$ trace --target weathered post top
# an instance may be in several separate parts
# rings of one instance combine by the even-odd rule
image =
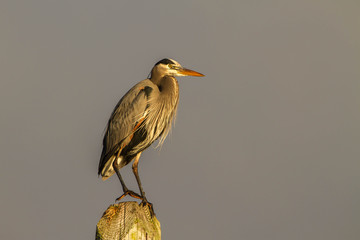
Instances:
[[[137,202],[133,201],[131,202],[122,202],[118,204],[110,205],[103,215],[99,221],[97,225],[96,234],[96,240],[161,240],[161,234],[160,223],[155,216],[152,216],[148,207],[140,205]]]

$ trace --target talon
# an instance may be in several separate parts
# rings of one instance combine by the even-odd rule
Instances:
[[[151,216],[152,217],[156,216],[155,215],[154,209],[153,208],[153,204],[147,201],[145,197],[140,204],[142,205],[140,206],[146,207],[146,205],[149,209]]]
[[[124,194],[123,194],[118,198],[114,201],[119,201],[127,195],[129,195],[134,198],[141,199],[143,198],[138,194],[130,190],[128,190],[124,191]]]

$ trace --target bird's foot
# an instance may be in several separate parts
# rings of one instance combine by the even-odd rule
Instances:
[[[118,198],[114,201],[119,201],[127,195],[129,195],[134,198],[141,199],[143,199],[140,195],[130,190],[128,190],[124,191],[124,194],[123,194]]]
[[[143,201],[139,204],[144,207],[148,207],[150,212],[151,217],[154,217],[155,215],[155,213],[153,208],[153,204],[147,201],[147,200],[145,197],[141,200]]]

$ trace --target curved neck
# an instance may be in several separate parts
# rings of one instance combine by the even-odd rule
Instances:
[[[154,75],[158,77],[153,77],[150,79],[153,83],[157,85],[159,89],[163,94],[167,94],[172,95],[172,94],[177,95],[178,93],[178,84],[176,78],[171,76],[162,76]]]
[[[162,73],[155,67],[154,67],[151,72],[149,80],[150,79],[154,84],[159,85],[160,85],[160,83],[163,77],[164,79],[165,75],[164,74],[160,74]]]

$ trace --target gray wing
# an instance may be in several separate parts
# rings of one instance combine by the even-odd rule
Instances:
[[[132,134],[137,123],[144,115],[148,104],[149,95],[155,86],[150,80],[146,79],[137,84],[125,94],[116,106],[109,120],[106,131],[103,141],[103,148],[99,164],[98,174],[100,174],[107,161],[115,154],[120,150],[122,144],[126,144],[126,139]]]

